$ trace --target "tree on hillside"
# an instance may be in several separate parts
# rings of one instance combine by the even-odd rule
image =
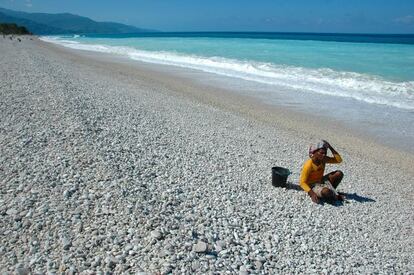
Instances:
[[[19,26],[13,23],[0,23],[0,34],[7,34],[5,35],[14,34],[24,35],[27,34],[32,34],[23,26]]]

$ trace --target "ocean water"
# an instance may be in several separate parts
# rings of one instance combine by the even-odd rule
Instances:
[[[413,118],[414,108],[414,35],[307,34],[248,33],[146,33],[134,35],[93,35],[47,36],[40,39],[75,49],[109,53],[126,57],[137,61],[168,65],[211,73],[220,82],[220,77],[225,77],[229,81],[222,81],[223,85],[229,85],[242,90],[244,86],[245,93],[276,105],[283,97],[285,104],[301,105],[304,110],[307,105],[322,102],[330,107],[322,107],[322,112],[331,113],[334,118],[354,126],[368,121],[371,135],[387,140],[393,139],[395,144],[404,144],[403,148],[411,148],[414,140]],[[239,83],[244,83],[242,88]]]

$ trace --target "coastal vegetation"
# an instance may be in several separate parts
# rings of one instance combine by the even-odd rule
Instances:
[[[97,22],[89,18],[67,13],[54,14],[42,13],[28,13],[0,8],[0,22],[6,22],[26,26],[27,30],[34,34],[45,34],[49,35],[58,34],[117,34],[148,32],[149,31],[132,26],[111,22]]]
[[[18,26],[17,24],[11,23],[0,23],[0,34],[6,34],[4,35],[14,34],[23,35],[32,34],[23,26]]]

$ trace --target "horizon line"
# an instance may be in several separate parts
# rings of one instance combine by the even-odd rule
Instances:
[[[233,30],[229,31],[230,30],[219,31],[221,30],[200,30],[186,31],[180,30],[176,31],[172,31],[152,30],[154,31],[143,32],[146,33],[267,33],[271,34],[275,33],[282,34],[312,34],[341,35],[414,35],[414,31],[413,33],[381,33],[359,32],[326,32],[296,31],[250,31],[236,30],[238,31]]]

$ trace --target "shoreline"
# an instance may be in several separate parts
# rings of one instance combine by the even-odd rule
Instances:
[[[301,137],[308,135],[309,143],[319,139],[331,140],[331,143],[351,151],[355,154],[371,156],[375,161],[383,162],[396,168],[404,168],[408,174],[414,175],[412,168],[414,161],[414,152],[407,151],[403,148],[387,145],[380,142],[361,130],[352,129],[342,122],[326,116],[317,116],[301,110],[295,110],[286,106],[276,106],[262,101],[249,95],[244,95],[230,89],[206,82],[202,83],[196,80],[197,77],[207,77],[212,74],[201,72],[196,70],[142,62],[123,57],[110,54],[78,50],[68,48],[58,45],[41,41],[45,46],[56,50],[62,54],[66,52],[85,58],[104,68],[115,66],[120,74],[133,73],[149,81],[164,85],[177,94],[186,97],[227,110],[258,121],[286,129],[300,132]]]
[[[272,187],[271,182],[271,166],[281,166],[291,169],[288,183],[297,184],[303,163],[307,158],[308,143],[320,138],[316,133],[325,129],[310,122],[314,119],[286,109],[267,106],[251,99],[190,81],[197,72],[132,63],[125,59],[68,50],[38,41],[24,40],[20,43],[0,40],[1,61],[0,74],[0,148],[0,185],[0,272],[16,273],[156,273],[203,274],[208,272],[238,274],[344,273],[349,274],[394,273],[409,273],[413,271],[413,206],[412,156],[337,132],[324,136],[343,157],[343,164],[327,167],[326,172],[339,169],[346,174],[338,189],[347,194],[347,201],[341,204],[314,204],[304,191]]]

